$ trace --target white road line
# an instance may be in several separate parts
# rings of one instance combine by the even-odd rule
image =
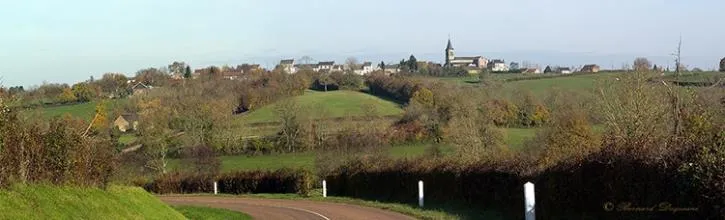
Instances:
[[[288,207],[278,206],[281,208],[286,208],[301,211],[316,215],[326,220],[330,220],[331,219],[319,213],[312,211],[300,208]]]
[[[269,207],[278,208],[292,209],[293,210],[300,211],[315,215],[325,220],[331,220],[331,219],[319,213],[310,210],[299,208],[282,206],[280,205],[266,205],[252,204],[248,204],[243,202],[229,201],[214,201],[209,203],[226,204],[239,204],[253,206]],[[191,200],[185,200],[188,201],[194,201],[193,199]]]

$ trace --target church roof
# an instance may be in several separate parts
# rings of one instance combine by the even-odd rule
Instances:
[[[474,57],[454,57],[454,60],[474,60],[482,57],[480,56],[476,56]]]
[[[450,39],[448,39],[448,41],[447,45],[446,50],[452,50],[453,49],[452,44]]]

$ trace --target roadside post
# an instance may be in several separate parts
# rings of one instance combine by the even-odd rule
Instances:
[[[421,181],[418,181],[418,199],[419,207],[423,207],[424,205],[424,187],[422,179]]]
[[[535,197],[534,184],[530,182],[528,182],[524,184],[525,206],[525,219],[528,220],[535,220]]]

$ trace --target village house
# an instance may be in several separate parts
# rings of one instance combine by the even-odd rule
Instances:
[[[113,123],[114,127],[116,127],[119,131],[123,132],[127,132],[133,130],[137,130],[138,126],[138,116],[135,114],[123,114],[119,116],[118,116],[114,122]]]
[[[598,65],[594,64],[589,64],[584,66],[583,66],[580,71],[581,72],[595,73],[600,71],[600,67]]]
[[[571,74],[572,72],[572,70],[568,67],[561,67],[557,66],[551,67],[552,66],[547,66],[544,71],[544,73],[554,73],[567,74]]]
[[[539,74],[542,72],[539,69],[535,68],[526,68],[522,70],[522,73],[525,74]]]
[[[149,86],[141,82],[139,82],[135,84],[129,89],[132,91],[132,95],[141,95],[146,93],[154,87],[150,86]]]
[[[353,69],[353,71],[355,74],[362,75],[367,75],[371,73],[380,69],[380,67],[376,65],[373,65],[372,62],[365,62],[361,65],[360,65]]]
[[[507,72],[509,71],[509,67],[506,64],[504,60],[495,59],[488,63],[487,68],[493,72]]]
[[[399,64],[389,64],[384,66],[384,72],[389,75],[392,74],[398,73],[400,71],[400,67]]]
[[[445,65],[443,66],[450,67],[471,67],[482,68],[487,67],[488,63],[487,59],[481,56],[465,57],[455,57],[455,51],[453,47],[450,39],[448,39],[447,46],[445,50]]]
[[[281,60],[279,66],[278,64],[278,68],[280,68],[287,73],[292,74],[297,72],[297,69],[294,63],[295,63],[295,60],[293,59],[283,59],[285,60]]]
[[[313,70],[319,72],[324,71],[328,71],[332,70],[334,65],[334,61],[325,61],[323,62],[319,62],[315,67]]]

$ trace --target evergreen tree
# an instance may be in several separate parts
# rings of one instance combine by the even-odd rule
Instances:
[[[416,71],[418,70],[417,59],[411,53],[411,55],[408,61],[407,60],[407,65],[410,70],[415,72]]]
[[[186,66],[185,72],[183,76],[183,77],[189,79],[187,78],[191,78],[192,73],[191,72],[190,66]]]
[[[381,61],[381,64],[380,62],[379,67],[383,70],[385,70],[385,65],[384,61]]]

